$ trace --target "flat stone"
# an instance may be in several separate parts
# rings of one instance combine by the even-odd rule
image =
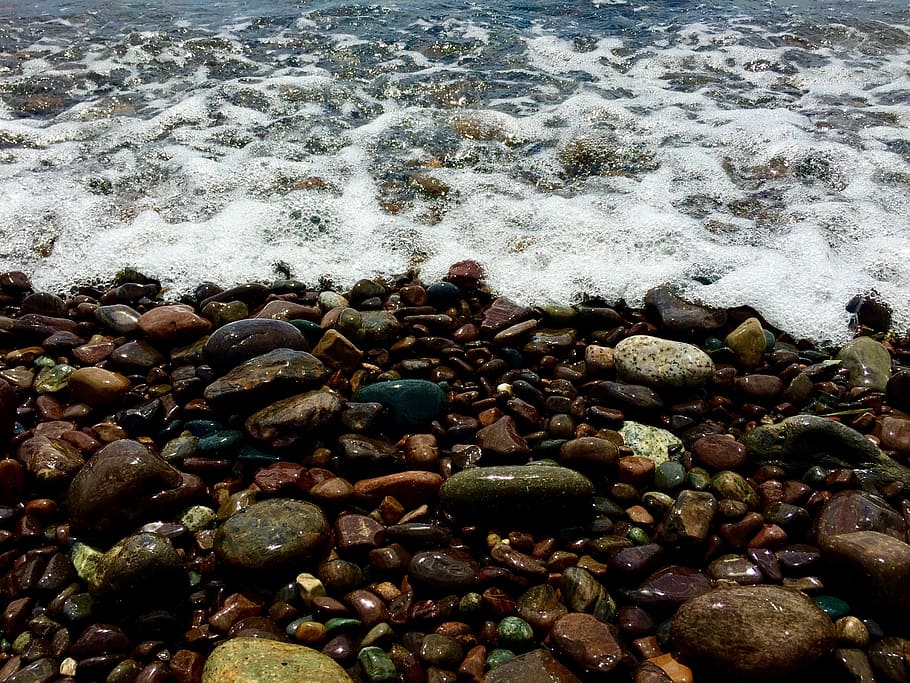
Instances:
[[[329,390],[319,390],[301,394],[275,402],[251,415],[245,422],[246,432],[254,438],[271,444],[276,447],[288,446],[310,437],[320,429],[334,420],[342,408],[341,400],[337,394]]]
[[[480,331],[490,334],[495,334],[515,324],[533,318],[533,310],[519,305],[504,297],[498,297],[484,312]]]
[[[460,520],[501,524],[512,523],[523,525],[569,525],[583,521],[590,517],[594,491],[591,481],[577,472],[566,468],[543,465],[515,465],[474,468],[461,471],[445,481],[440,489],[440,503]]]
[[[535,649],[524,654],[514,657],[491,669],[484,679],[485,683],[514,683],[518,681],[525,683],[580,683],[580,679],[557,660],[553,656],[549,651],[542,649]]]
[[[205,343],[202,352],[205,360],[215,368],[223,371],[234,367],[247,360],[280,348],[303,350],[309,347],[307,339],[293,324],[279,320],[253,318],[240,320],[226,324],[213,332]]]
[[[648,291],[645,296],[645,305],[655,311],[660,319],[661,327],[665,330],[685,334],[698,334],[702,335],[719,329],[727,323],[727,312],[723,309],[716,309],[688,302],[674,294],[668,286],[662,285]]]
[[[604,674],[614,669],[623,658],[623,649],[616,636],[615,628],[597,619],[591,615],[582,613],[569,613],[556,620],[548,636],[548,640],[555,650],[572,663],[585,671],[598,674]]]
[[[802,593],[774,586],[744,586],[711,591],[689,601],[680,607],[672,621],[671,634],[679,650],[694,663],[749,681],[768,681],[799,672],[832,650],[836,631],[830,619],[812,600]]]
[[[596,437],[582,437],[567,441],[560,446],[559,459],[560,463],[573,469],[603,472],[616,464],[618,457],[618,447],[611,441]]]
[[[824,561],[836,571],[835,580],[850,594],[857,596],[859,602],[878,611],[900,613],[910,608],[910,593],[905,589],[910,577],[910,545],[889,535],[873,531],[857,531],[849,533],[826,536],[820,546]]]
[[[452,548],[444,548],[416,552],[411,558],[408,569],[408,575],[419,583],[444,592],[467,592],[477,587],[480,581],[480,564],[468,553]]]
[[[175,304],[156,307],[141,315],[138,321],[138,327],[152,342],[164,342],[172,344],[201,336],[207,333],[213,327],[209,321],[196,314],[192,307],[181,304]]]
[[[285,348],[281,348],[245,361],[231,370],[225,375],[208,385],[204,392],[204,399],[219,405],[250,401],[258,402],[265,397],[277,397],[276,394],[296,393],[321,386],[328,373],[322,362],[307,352]]]
[[[124,343],[113,350],[109,358],[112,363],[130,370],[147,370],[165,362],[165,356],[153,346],[144,340],[137,340]]]
[[[636,456],[646,457],[653,461],[656,466],[670,459],[670,452],[681,451],[683,445],[681,440],[669,431],[656,427],[627,420],[619,431],[623,438],[625,445],[631,448]]]
[[[381,404],[387,408],[393,421],[397,426],[406,428],[424,426],[441,415],[447,404],[446,394],[437,384],[426,380],[412,379],[377,382],[360,388],[351,396],[354,402],[375,402]]]
[[[604,380],[596,383],[592,388],[591,397],[602,401],[619,403],[622,407],[645,411],[658,411],[664,408],[664,400],[654,388],[640,384],[631,384],[624,382],[619,382]]]
[[[764,330],[756,317],[749,318],[728,334],[725,340],[726,345],[732,350],[739,364],[745,369],[751,369],[758,366],[765,351],[767,342],[764,335]]]
[[[614,353],[615,368],[618,376],[624,381],[635,384],[637,383],[660,387],[687,388],[702,386],[710,380],[714,373],[714,363],[704,351],[693,345],[646,335],[634,335],[622,340],[616,345]]]
[[[881,429],[881,444],[883,448],[904,453],[910,452],[910,419],[897,418],[888,416],[883,418],[880,423]]]
[[[358,480],[354,485],[354,495],[361,500],[370,504],[378,504],[385,496],[392,496],[408,509],[430,502],[436,498],[439,489],[443,482],[443,478],[436,473],[415,470],[395,473],[378,477]]]
[[[401,326],[394,314],[389,311],[362,311],[361,316],[361,322],[357,334],[357,342],[362,344],[366,348],[385,347],[394,342],[400,334]]]
[[[646,608],[652,608],[660,610],[677,607],[696,597],[711,591],[713,587],[711,579],[701,571],[687,567],[676,565],[669,565],[658,570],[641,582],[637,589],[625,591],[625,598],[635,605]]]
[[[328,538],[329,528],[327,520],[319,507],[304,501],[277,498],[255,503],[231,516],[218,530],[215,536],[214,549],[220,560],[232,568],[248,571],[268,571],[293,567],[310,559]]]
[[[70,375],[68,383],[68,391],[73,399],[87,404],[93,407],[106,407],[115,403],[130,387],[130,381],[122,374],[95,367],[84,367],[78,369]]]
[[[202,677],[202,683],[285,683],[289,681],[305,681],[309,683],[351,683],[351,679],[340,665],[331,658],[311,648],[262,638],[239,637],[228,640],[217,646],[207,658]]]
[[[567,608],[559,599],[556,589],[552,586],[544,583],[531,587],[516,600],[516,614],[538,631],[549,632],[555,621],[567,613]]]
[[[728,436],[717,434],[711,434],[700,438],[692,445],[692,454],[695,461],[709,468],[721,470],[736,469],[746,461],[746,448],[743,444]]]
[[[119,439],[103,447],[90,458],[70,483],[67,498],[71,524],[74,529],[104,535],[126,530],[143,520],[151,519],[174,508],[190,504],[194,498],[204,496],[204,486],[198,477],[180,472],[141,443],[126,439]]]
[[[854,339],[847,343],[838,353],[837,358],[841,361],[842,367],[848,370],[851,387],[862,387],[877,391],[885,391],[888,382],[892,374],[890,353],[881,343],[869,337],[862,336]]]

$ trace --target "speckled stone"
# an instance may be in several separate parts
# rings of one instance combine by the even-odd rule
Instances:
[[[683,446],[682,441],[669,431],[660,428],[642,424],[627,420],[619,431],[623,438],[625,445],[631,448],[635,455],[649,458],[657,465],[667,461],[671,451],[681,450]]]
[[[694,598],[680,607],[672,621],[671,634],[680,652],[692,661],[725,674],[736,676],[739,680],[768,681],[793,674],[811,665],[833,648],[835,637],[834,625],[825,613],[803,593],[774,586],[744,586],[715,590]]]
[[[590,481],[578,472],[566,468],[542,465],[516,465],[474,468],[459,472],[445,481],[440,489],[440,504],[461,520],[500,523],[512,522],[522,525],[566,525],[585,520],[591,513],[594,489]]]
[[[568,659],[567,660],[585,671],[602,675],[613,670],[621,661],[623,654],[622,646],[617,639],[615,628],[588,614],[580,613],[571,613],[563,616],[556,620],[547,638],[556,651]]]
[[[202,676],[202,683],[285,683],[289,681],[305,681],[309,683],[351,683],[351,679],[340,665],[329,657],[308,647],[261,638],[238,637],[228,640],[217,646],[208,657]]]
[[[907,529],[904,520],[898,511],[893,508],[882,498],[876,495],[860,491],[849,490],[835,493],[815,516],[812,528],[812,534],[820,546],[827,536],[865,530],[884,533],[901,540],[905,538]]]
[[[225,375],[207,386],[204,392],[204,398],[214,404],[236,403],[243,401],[256,401],[275,394],[296,392],[319,387],[329,373],[324,366],[317,358],[306,352],[292,349],[281,348],[247,360],[231,370]]]
[[[109,330],[118,335],[126,335],[131,333],[138,329],[138,325],[141,314],[131,307],[123,304],[111,304],[97,307],[93,314],[96,320]]]
[[[645,335],[634,335],[623,340],[616,345],[614,355],[615,368],[618,376],[625,382],[677,388],[690,388],[704,385],[714,374],[714,363],[706,353],[694,345]]]
[[[297,567],[310,558],[328,538],[329,530],[328,522],[319,507],[303,501],[288,499],[270,499],[252,505],[231,516],[218,530],[215,536],[214,550],[221,561],[233,568],[250,571],[265,571],[288,567]]]
[[[851,594],[857,596],[861,604],[881,612],[903,613],[910,608],[910,593],[906,589],[910,576],[910,545],[889,535],[873,531],[857,531],[850,533],[826,536],[821,544],[822,556],[826,563],[836,571],[835,581]]]
[[[85,462],[80,452],[73,445],[62,439],[39,436],[35,436],[22,442],[17,449],[17,458],[25,467],[26,471],[42,485],[59,486],[65,486],[68,481],[82,469]]]
[[[879,342],[869,337],[862,336],[854,339],[847,343],[838,353],[837,358],[841,361],[842,367],[848,370],[850,385],[854,387],[863,387],[878,391],[885,391],[888,382],[892,375],[891,362],[891,357],[887,349]]]
[[[751,369],[758,366],[765,351],[767,343],[763,329],[758,319],[753,317],[749,318],[728,334],[725,340],[726,345],[733,351],[739,364],[746,369]]]

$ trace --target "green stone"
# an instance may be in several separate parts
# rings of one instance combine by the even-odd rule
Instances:
[[[714,336],[710,336],[705,339],[704,346],[705,349],[711,351],[720,350],[718,349],[724,348],[724,342],[719,338]]]
[[[642,494],[641,501],[643,506],[652,513],[663,514],[674,505],[674,498],[663,492],[655,491],[648,491]]]
[[[61,390],[66,387],[70,376],[76,371],[75,367],[64,364],[60,364],[50,368],[44,368],[38,373],[33,386],[35,391],[40,394],[45,393],[54,393]]]
[[[361,323],[355,339],[367,348],[385,347],[393,343],[398,338],[401,326],[395,315],[389,311],[366,311],[361,314]]]
[[[75,542],[70,550],[70,560],[79,578],[86,583],[91,583],[98,569],[98,565],[104,553],[96,549],[81,542]]]
[[[818,595],[813,597],[814,602],[829,616],[832,621],[834,621],[850,614],[850,606],[843,600],[834,596],[828,595]]]
[[[210,507],[199,505],[191,507],[184,511],[180,518],[180,523],[184,525],[189,532],[193,533],[210,527],[215,521],[215,511]]]
[[[690,488],[699,491],[706,490],[710,485],[711,475],[705,468],[695,466],[690,469],[687,476],[687,482]]]
[[[312,345],[313,344],[317,343],[324,333],[324,329],[317,323],[308,320],[300,319],[288,321],[306,336]]]
[[[616,614],[616,604],[607,591],[590,572],[580,567],[569,567],[562,574],[560,581],[560,590],[565,604],[572,612],[584,612],[592,615],[604,622],[612,621]]]
[[[851,387],[859,387],[868,388],[875,391],[884,391],[892,373],[891,362],[891,357],[887,349],[880,343],[869,337],[862,336],[854,339],[844,346],[837,356],[843,367],[849,371],[849,379]]]
[[[161,450],[161,457],[169,463],[178,463],[196,454],[196,446],[199,439],[188,431],[184,431],[183,433],[167,442]]]
[[[45,356],[39,356],[34,359],[33,364],[35,367],[44,368],[53,368],[57,363],[52,358]]]
[[[458,607],[461,614],[465,616],[470,616],[478,614],[482,608],[482,596],[475,592],[466,593],[460,600]]]
[[[657,489],[667,491],[671,491],[677,489],[685,483],[687,473],[684,467],[681,463],[674,461],[666,461],[657,466],[654,475],[654,483]]]
[[[360,629],[362,625],[361,621],[357,619],[345,617],[334,617],[326,621],[324,625],[326,630],[326,637],[331,638],[340,634],[354,632]]]
[[[183,428],[194,436],[198,437],[202,437],[215,432],[222,428],[221,423],[211,420],[198,419],[187,421]]]
[[[815,465],[808,469],[803,476],[802,481],[814,488],[819,487],[824,485],[830,472],[825,468],[819,465]]]
[[[752,317],[746,320],[729,334],[725,339],[725,343],[734,353],[739,364],[746,369],[752,369],[760,364],[762,356],[767,348],[767,342],[763,328],[757,318]]]
[[[364,636],[360,644],[363,648],[375,646],[379,643],[393,641],[395,637],[395,632],[387,622],[380,622],[368,631]]]
[[[87,621],[92,615],[94,600],[90,594],[86,593],[78,593],[67,598],[64,603],[62,613],[65,619],[71,623],[79,623]]]
[[[650,543],[650,538],[646,531],[639,527],[631,527],[627,533],[627,537],[637,546],[646,545]]]
[[[362,316],[359,310],[351,308],[343,308],[339,315],[334,328],[349,339],[354,339],[354,338],[361,326],[362,322]]]
[[[366,679],[372,683],[380,683],[398,680],[398,673],[390,657],[381,648],[369,646],[362,648],[358,654],[358,660],[365,675]]]
[[[210,434],[199,439],[196,445],[196,449],[199,455],[208,456],[220,456],[230,451],[240,442],[244,435],[243,432],[236,430],[225,430]]]
[[[238,637],[225,641],[216,647],[207,658],[201,683],[285,683],[289,681],[305,681],[309,683],[351,683],[350,677],[334,660],[310,648],[263,638]]]
[[[403,428],[424,426],[441,416],[447,405],[447,396],[438,385],[427,380],[408,379],[378,382],[359,388],[352,396],[353,402],[378,402],[389,410],[393,422],[398,426]]]
[[[657,465],[670,460],[671,454],[675,455],[683,449],[683,444],[681,440],[669,431],[659,428],[627,420],[619,431],[623,437],[625,445],[631,448],[636,456],[641,456],[649,458]]]
[[[499,643],[506,648],[511,650],[520,651],[526,649],[533,641],[534,635],[532,627],[524,620],[518,617],[512,616],[507,616],[501,620],[497,628],[497,632]]]
[[[485,665],[487,669],[492,669],[514,658],[516,654],[510,650],[502,648],[498,648],[490,651],[487,655]]]
[[[744,477],[737,473],[729,470],[725,470],[716,474],[711,480],[711,487],[720,499],[727,498],[743,502],[751,509],[756,509],[759,504],[759,498],[757,493],[749,484]]]
[[[143,667],[135,659],[126,659],[113,668],[105,680],[105,683],[134,683]]]
[[[237,460],[246,465],[260,467],[267,466],[280,460],[278,456],[261,450],[249,445],[244,445],[237,451]]]
[[[441,505],[461,520],[501,524],[512,523],[523,526],[540,526],[569,525],[590,519],[594,487],[588,479],[576,471],[556,466],[532,465],[503,466],[472,468],[456,473],[444,482],[439,493]]]
[[[317,303],[322,311],[326,312],[335,308],[345,308],[349,306],[348,300],[342,295],[332,291],[324,291],[319,294]]]

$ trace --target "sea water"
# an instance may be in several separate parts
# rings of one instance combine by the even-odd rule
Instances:
[[[464,257],[482,262],[491,288],[522,303],[573,302],[587,295],[638,305],[649,288],[667,282],[692,299],[719,306],[749,305],[793,336],[836,343],[849,337],[846,303],[855,294],[874,292],[891,305],[901,330],[910,324],[910,13],[907,0],[760,2],[753,0],[507,0],[273,1],[65,2],[4,0],[0,5],[0,269],[26,270],[39,289],[64,292],[79,284],[105,282],[127,265],[160,279],[174,297],[205,280],[225,285],[284,277],[345,287],[362,277],[389,276],[417,269],[428,283]]]

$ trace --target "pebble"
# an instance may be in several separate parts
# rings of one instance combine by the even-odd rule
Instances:
[[[841,361],[842,367],[848,371],[851,386],[867,388],[874,391],[884,391],[892,375],[891,362],[891,356],[882,344],[869,337],[861,336],[850,341],[838,352],[837,359]]]
[[[880,496],[861,491],[848,490],[836,493],[827,500],[815,516],[812,526],[811,534],[819,545],[823,545],[827,537],[857,531],[873,531],[886,534],[901,540],[906,537],[907,528],[903,517]]]
[[[352,396],[353,401],[379,403],[386,407],[394,424],[402,428],[410,428],[424,426],[441,415],[447,404],[445,392],[435,383],[426,380],[412,379],[378,382],[359,388]]]
[[[228,518],[215,534],[214,549],[219,559],[232,568],[247,571],[269,571],[299,566],[311,558],[328,539],[329,525],[320,508],[308,502],[290,499],[271,499],[253,504]]]
[[[245,428],[248,434],[255,439],[269,443],[274,447],[286,447],[301,441],[333,421],[341,412],[342,404],[338,395],[330,390],[318,390],[308,392],[275,402],[251,415],[245,422]]]
[[[725,343],[733,352],[739,364],[746,369],[752,369],[758,366],[767,347],[767,343],[763,329],[758,319],[751,316],[726,336]]]
[[[623,439],[625,445],[629,447],[637,456],[646,457],[654,462],[655,466],[669,460],[671,453],[682,452],[683,444],[681,440],[671,432],[661,428],[626,420],[619,432]]]
[[[191,306],[180,304],[157,306],[141,315],[138,321],[138,328],[153,342],[163,342],[171,344],[198,337],[206,333],[211,329],[212,325],[209,321],[196,314]]]
[[[910,607],[910,596],[904,588],[910,579],[910,545],[889,535],[874,531],[865,530],[841,534],[827,535],[820,544],[822,555],[826,563],[836,571],[835,577],[838,585],[842,586],[844,591],[856,596],[859,602],[871,609],[887,613],[901,613]]]
[[[306,338],[295,326],[285,321],[258,318],[240,320],[226,324],[214,331],[208,338],[202,350],[205,360],[217,369],[225,371],[250,359],[280,348],[299,350],[305,350],[308,345]]]
[[[110,331],[117,335],[127,335],[135,331],[139,328],[139,322],[141,314],[130,306],[123,304],[113,304],[96,307],[93,314],[96,320]]]
[[[508,416],[503,416],[491,424],[479,430],[476,434],[476,442],[483,452],[498,461],[525,461],[530,451],[527,443],[521,436],[514,420]]]
[[[518,681],[525,683],[579,683],[580,679],[561,663],[549,652],[543,649],[534,649],[527,653],[510,658],[490,670],[484,679],[484,683],[514,683]]]
[[[761,586],[744,586],[712,591],[696,597],[682,605],[672,620],[671,634],[680,652],[695,663],[702,664],[723,674],[736,676],[741,680],[768,681],[804,670],[833,649],[836,631],[830,619],[804,594],[775,586]]]
[[[717,500],[711,493],[689,490],[685,490],[680,492],[675,501],[660,524],[658,535],[666,543],[690,542],[700,542],[706,538],[713,518],[717,508]]]
[[[350,340],[336,329],[328,329],[313,350],[313,355],[318,358],[329,367],[335,370],[353,371],[360,366],[364,353]]]
[[[622,645],[617,641],[614,628],[590,615],[582,613],[571,613],[563,616],[556,620],[549,634],[548,639],[554,649],[583,671],[601,675],[610,672],[621,662],[623,655]]]
[[[679,297],[667,286],[659,286],[648,291],[645,296],[645,304],[647,308],[652,309],[657,313],[662,327],[668,331],[684,334],[698,334],[703,336],[723,327],[727,321],[727,312],[723,309],[716,309],[687,302]]]
[[[30,476],[34,478],[39,484],[53,488],[58,488],[65,486],[68,481],[82,469],[85,462],[80,452],[72,445],[61,439],[42,436],[35,436],[22,442],[17,448],[16,456]]]
[[[76,370],[69,377],[67,386],[70,395],[73,399],[97,408],[107,407],[113,404],[130,389],[130,381],[124,375],[97,367],[84,367]]]
[[[93,571],[87,577],[88,589],[97,599],[115,601],[119,610],[128,605],[127,609],[135,609],[139,607],[154,608],[175,604],[182,598],[189,584],[188,577],[184,570],[182,558],[166,537],[156,533],[139,533],[127,537],[118,542],[96,560]]]
[[[204,399],[216,405],[226,405],[230,406],[251,401],[260,403],[263,398],[273,397],[277,394],[298,393],[305,390],[319,388],[329,373],[322,362],[307,352],[285,348],[280,348],[245,361],[207,386],[204,391]]]
[[[616,345],[614,352],[614,361],[617,374],[624,382],[679,389],[703,386],[714,374],[714,363],[706,353],[694,345],[645,335],[634,335],[624,339]]]
[[[719,434],[710,434],[700,438],[692,445],[692,456],[695,461],[709,468],[719,470],[732,470],[737,468],[745,462],[746,456],[746,448],[743,444],[728,436]]]
[[[546,465],[507,465],[469,469],[455,474],[443,483],[439,491],[441,505],[463,521],[494,522],[498,524],[515,523],[528,526],[567,525],[584,520],[590,515],[594,489],[590,481],[578,472],[566,468]]]
[[[284,683],[291,680],[306,681],[310,683],[351,683],[351,679],[340,665],[331,658],[308,647],[259,638],[240,637],[228,640],[218,645],[207,658],[202,676],[201,683]]]

